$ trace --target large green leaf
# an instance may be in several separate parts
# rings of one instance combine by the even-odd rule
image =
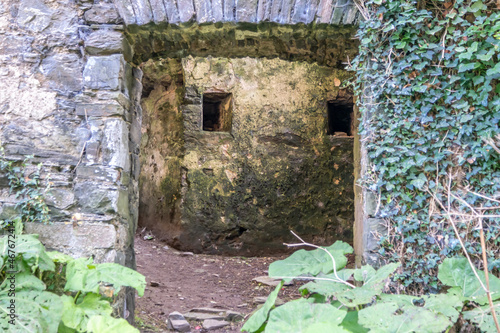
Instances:
[[[455,293],[464,301],[473,301],[483,305],[488,303],[486,293],[482,288],[480,283],[474,274],[466,258],[447,258],[439,266],[438,278],[442,283],[451,287],[455,287],[450,290],[450,293]],[[500,279],[496,278],[493,274],[489,274],[490,288],[492,299],[495,300],[500,298]],[[486,285],[484,271],[477,270],[477,272],[484,285]]]
[[[482,332],[495,332],[496,328],[489,304],[485,306],[479,307],[473,310],[463,312],[463,318],[469,320],[474,323],[480,328]],[[500,318],[500,302],[494,303],[494,307],[497,318]]]
[[[392,263],[382,267],[377,271],[369,266],[363,266],[362,268],[354,270],[354,278],[358,281],[365,283],[361,287],[352,288],[342,283],[323,280],[318,280],[310,282],[301,287],[301,290],[306,290],[310,293],[318,293],[327,296],[333,296],[344,305],[348,307],[354,307],[360,305],[367,304],[373,301],[374,297],[381,294],[385,285],[385,281],[400,265],[396,263]],[[327,277],[333,279],[335,275],[331,274],[326,276]]]
[[[65,326],[69,328],[72,328],[79,332],[85,332],[86,330],[89,319],[97,315],[110,316],[112,312],[112,309],[108,301],[102,299],[100,295],[92,293],[88,293],[80,304],[75,304],[73,298],[69,296],[63,295],[62,298],[64,306],[64,310],[62,316],[62,320]]]
[[[16,239],[9,238],[6,236],[0,238],[0,254],[4,261],[5,262],[9,254],[9,249],[14,250],[9,247],[15,243],[15,252],[17,257],[21,256],[23,261],[31,267],[32,271],[36,270],[38,268],[42,271],[53,271],[55,267],[53,262],[46,253],[44,245],[38,240],[38,235],[32,234],[27,234],[25,235],[15,235]]]
[[[87,331],[90,333],[117,333],[115,332],[124,333],[139,333],[139,330],[130,325],[125,319],[119,319],[108,316],[93,316],[89,321],[87,327]]]
[[[18,333],[23,332],[38,332],[42,333],[49,332],[56,332],[61,318],[63,307],[60,297],[50,292],[35,290],[37,291],[20,291],[15,293],[15,298],[10,297],[7,293],[0,294],[0,330],[3,332],[14,332]],[[10,317],[11,299],[15,299],[15,318]],[[8,322],[14,320],[13,324]]]
[[[457,296],[449,294],[442,294],[426,295],[419,297],[415,296],[403,295],[381,294],[379,303],[395,303],[401,307],[405,306],[409,307],[418,305],[424,308],[447,316],[453,323],[457,321],[460,314],[459,310],[463,307],[463,303]]]
[[[333,263],[331,257],[323,250],[318,249],[310,251],[302,250],[294,252],[289,258],[271,263],[269,267],[269,276],[277,278],[288,277],[311,276],[315,276],[321,273],[327,274],[333,272]],[[337,270],[344,268],[347,263],[347,259],[345,254],[354,252],[353,251],[352,247],[346,243],[337,240],[332,246],[325,248],[335,259],[336,267]],[[287,278],[286,280],[291,280],[291,278]]]
[[[341,324],[342,328],[343,326],[347,331],[355,333],[364,333],[369,332],[369,330],[359,324],[358,313],[358,311],[349,311]]]
[[[346,311],[340,310],[329,304],[323,304],[313,303],[306,299],[302,298],[287,303],[271,311],[265,332],[292,332],[296,333],[307,332],[347,332],[340,325],[346,315]],[[323,328],[328,328],[328,330],[312,331],[310,327]]]
[[[256,311],[245,323],[240,331],[255,332],[260,332],[263,330],[263,326],[267,320],[269,315],[269,311],[273,308],[277,297],[279,292],[283,285],[283,280],[268,297],[266,301],[261,308]]]
[[[66,269],[66,275],[67,281],[65,286],[65,290],[99,293],[99,288],[102,283],[112,284],[117,293],[123,285],[135,288],[141,297],[144,293],[146,282],[144,276],[136,271],[118,264],[114,263],[93,264],[91,259],[80,258],[69,262]]]
[[[46,289],[45,284],[41,280],[34,276],[30,273],[25,272],[21,272],[16,274],[7,274],[6,278],[0,286],[0,295],[8,293],[11,286],[14,286],[15,291],[26,290],[24,291],[31,290],[37,290],[41,291]],[[12,275],[14,277],[12,280]]]
[[[437,313],[427,309],[411,305],[399,305],[395,302],[382,302],[359,311],[359,324],[369,329],[371,333],[406,333],[414,332],[425,333],[442,332],[453,324],[445,315]]]

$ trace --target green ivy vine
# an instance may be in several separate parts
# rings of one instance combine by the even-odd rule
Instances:
[[[474,258],[478,259],[481,253],[478,222],[480,217],[486,241],[489,269],[498,276],[500,265],[499,255],[500,241],[500,213],[498,209],[500,197],[500,154],[498,150],[500,110],[500,9],[496,1],[441,0],[399,1],[375,0],[357,4],[366,18],[361,24],[358,33],[361,51],[351,66],[357,73],[356,87],[362,119],[360,130],[370,163],[361,185],[377,194],[380,204],[375,217],[387,219],[390,232],[381,236],[379,255],[383,262],[401,261],[402,267],[396,277],[402,289],[436,291],[440,289],[437,278],[437,267],[445,258],[461,254],[461,247],[450,222],[453,220],[468,252]]]

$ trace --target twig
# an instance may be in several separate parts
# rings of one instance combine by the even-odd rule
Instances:
[[[487,296],[492,316],[496,326],[497,332],[500,333],[500,327],[496,314],[494,307],[493,301],[491,295],[489,282],[489,278],[488,265],[486,253],[486,247],[484,238],[484,234],[482,222],[482,218],[479,218],[480,236],[481,245],[482,251],[483,263],[485,275],[485,279],[487,290]]]
[[[333,265],[333,271],[335,276],[338,281],[336,281],[344,284],[350,287],[355,288],[355,286],[346,281],[343,280],[338,276],[336,268],[336,263],[335,259],[331,253],[324,248],[310,243],[305,242],[302,238],[298,236],[295,232],[291,231],[291,232],[295,237],[301,241],[301,243],[294,244],[290,244],[284,243],[285,246],[292,247],[307,246],[312,247],[323,250],[324,251],[329,255],[332,261]],[[334,281],[336,280],[332,279],[330,280]],[[294,277],[290,277],[288,278],[292,278]]]

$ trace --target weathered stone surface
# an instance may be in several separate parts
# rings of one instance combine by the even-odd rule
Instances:
[[[175,0],[163,0],[168,20],[169,23],[174,24],[179,23],[181,20],[179,11],[175,2]]]
[[[214,22],[223,22],[224,20],[224,13],[223,2],[225,1],[219,0],[212,0],[212,14]]]
[[[148,0],[131,0],[135,15],[137,24],[142,25],[146,24],[153,21],[153,15],[152,10],[150,4]],[[155,10],[161,10],[156,8],[155,8]]]
[[[125,121],[121,119],[112,119],[105,122],[104,134],[102,146],[103,162],[110,166],[121,167],[125,172],[130,171],[130,162],[128,142],[129,135],[128,127]]]
[[[93,5],[90,9],[85,12],[85,18],[87,23],[100,24],[117,24],[122,21],[114,5],[107,3],[101,2]]]
[[[118,31],[108,30],[97,30],[90,34],[87,38],[85,42],[85,50],[91,55],[107,55],[116,53],[120,53],[124,55],[125,60],[132,60],[132,50],[130,46],[122,33]]]
[[[343,68],[342,63],[354,57],[357,52],[358,41],[353,38],[355,34],[355,27],[329,26],[325,25],[296,27],[273,24],[260,25],[252,28],[248,25],[237,25],[228,23],[211,25],[207,24],[199,25],[193,24],[177,29],[172,29],[167,32],[157,30],[141,29],[128,33],[128,38],[135,46],[135,53],[133,62],[138,65],[152,58],[157,56],[178,58],[185,54],[185,50],[189,48],[189,53],[195,56],[205,57],[209,55],[221,57],[259,57],[290,59],[297,61],[317,62],[319,64],[337,68]]]
[[[374,218],[367,218],[364,224],[364,228],[365,232],[364,233],[365,241],[364,239],[365,247],[365,252],[369,252],[374,250],[378,248],[378,241],[381,235],[387,234],[386,222],[382,219]]]
[[[45,196],[46,202],[49,205],[59,209],[66,209],[74,204],[75,200],[73,191],[69,189],[56,188],[52,188]]]
[[[234,12],[235,14],[235,1],[237,0],[225,0],[223,6],[223,11],[224,21],[227,22],[231,22],[235,21]]]
[[[347,3],[352,0],[336,0],[334,3],[334,9],[332,14],[330,23],[333,24],[341,24],[343,15],[344,15],[345,9],[347,7]]]
[[[187,22],[193,19],[196,15],[195,9],[194,7],[193,0],[177,0],[177,7],[179,11],[180,22]],[[166,1],[174,1],[172,0],[163,0]]]
[[[226,321],[222,320],[207,319],[203,321],[203,328],[207,330],[213,330],[225,327],[226,326],[230,325],[230,323]]]
[[[258,0],[236,0],[236,15],[235,20],[239,22],[256,22],[257,14],[257,8]]]
[[[316,19],[317,24],[318,23],[330,23],[331,18],[333,10],[333,3],[337,1],[335,0],[320,0],[318,7]]]
[[[175,312],[170,313],[167,322],[167,328],[170,329],[180,332],[190,332],[190,327],[189,323],[185,320],[184,316],[180,313],[175,311]]]
[[[50,81],[50,87],[56,90],[65,91],[80,91],[82,87],[82,80],[81,76],[82,70],[82,65],[80,57],[75,54],[56,54],[43,59],[40,70]]]
[[[101,187],[100,184],[92,182],[83,182],[75,185],[75,197],[83,213],[106,214],[118,213],[124,216],[128,216],[128,195],[125,191],[111,187]]]
[[[84,84],[87,87],[93,89],[105,89],[118,90],[122,88],[125,69],[125,63],[123,55],[111,55],[109,56],[93,56],[89,58],[83,72]]]
[[[115,183],[119,182],[122,178],[122,173],[118,169],[114,168],[107,167],[101,166],[85,166],[81,165],[76,168],[76,175],[78,179],[85,180],[91,180],[103,182]]]
[[[257,16],[257,20],[258,22],[263,21],[270,21],[271,9],[273,1],[271,0],[259,0],[258,3]]]
[[[294,5],[293,11],[293,15],[290,20],[292,24],[301,23],[307,23],[305,24],[311,23],[314,18],[315,17],[318,5],[318,0],[297,0]]]
[[[189,58],[182,60],[187,98],[193,104],[181,105],[174,73],[179,71],[166,61],[144,66],[145,86],[156,86],[143,101],[144,114],[142,152],[141,194],[151,198],[141,202],[141,224],[153,228],[157,227],[164,237],[183,250],[235,253],[250,253],[282,249],[282,241],[290,241],[289,229],[298,230],[318,243],[330,244],[337,238],[349,239],[352,231],[353,209],[352,138],[332,138],[326,134],[326,101],[331,100],[339,92],[335,82],[347,78],[350,74],[315,65],[291,63],[280,60],[253,59]],[[202,95],[208,91],[232,92],[233,98],[232,127],[230,132],[210,132],[202,130]],[[174,232],[166,232],[169,224],[178,226]],[[151,203],[158,197],[163,197],[160,205]],[[182,157],[176,154],[182,148]]]
[[[196,19],[198,23],[211,22],[213,22],[213,20],[211,0],[193,0],[194,4],[194,6],[196,9]]]
[[[194,312],[193,312],[189,312],[184,314],[184,317],[191,320],[197,320],[199,321],[208,319],[223,320],[225,317],[224,313],[219,314],[217,313]]]
[[[119,115],[120,116],[124,116],[125,110],[122,105],[116,104],[76,104],[76,114],[80,116],[87,116],[106,117]]]
[[[83,221],[77,222],[58,222],[51,224],[43,224],[34,222],[25,224],[25,229],[26,233],[40,234],[40,239],[47,248],[61,251],[65,253],[70,253],[76,256],[87,256],[91,254],[94,249],[111,249],[115,245],[116,239],[116,232],[114,226],[107,224],[88,223]],[[57,232],[53,232],[56,228]]]
[[[127,25],[136,24],[137,22],[131,0],[113,0],[113,2],[120,16]]]
[[[225,319],[226,321],[237,322],[244,320],[244,315],[238,312],[237,312],[229,310],[227,311],[226,312],[226,317]]]
[[[163,0],[149,0],[152,9],[153,19],[154,22],[157,23],[167,22],[168,18],[166,10],[164,5]]]
[[[284,24],[289,23],[291,20],[291,13],[293,8],[294,0],[283,0],[282,2],[281,9],[278,16],[278,22]]]
[[[19,7],[17,15],[17,22],[20,26],[28,29],[34,32],[40,32],[48,28],[51,22],[52,15],[54,14],[54,11],[45,4],[44,1],[34,0],[20,0]]]

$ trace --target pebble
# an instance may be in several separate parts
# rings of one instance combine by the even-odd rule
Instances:
[[[191,328],[190,329],[190,325],[181,313],[180,313],[176,311],[169,314],[169,317],[167,321],[167,327],[176,331],[181,332],[190,332]]]
[[[207,319],[203,321],[203,328],[207,330],[213,330],[217,329],[222,328],[229,325],[230,323],[226,321],[221,320]]]
[[[154,287],[158,287],[159,285],[159,283],[154,281],[151,281],[150,284],[150,286]]]

